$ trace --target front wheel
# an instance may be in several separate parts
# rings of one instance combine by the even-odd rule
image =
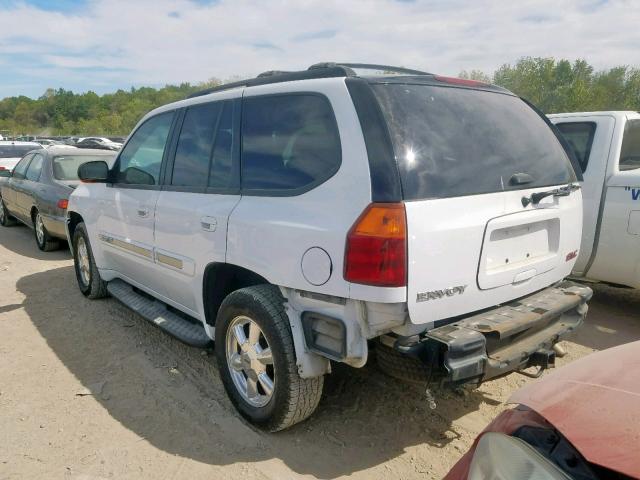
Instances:
[[[42,217],[37,210],[33,218],[35,237],[38,248],[42,251],[52,251],[58,249],[60,244],[58,240],[54,238],[49,234],[44,225]]]
[[[85,225],[82,221],[76,227],[72,239],[74,262],[76,276],[79,288],[83,294],[90,299],[95,299],[102,298],[107,296],[107,284],[101,278],[92,253]]]
[[[287,428],[309,417],[317,407],[322,393],[323,377],[304,379],[299,376],[290,326],[283,304],[284,300],[277,287],[270,285],[259,285],[240,289],[230,294],[221,305],[217,318],[215,332],[216,355],[221,376],[226,390],[232,402],[242,415],[252,423],[265,430],[273,432]]]

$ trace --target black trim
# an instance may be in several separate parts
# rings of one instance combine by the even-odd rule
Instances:
[[[336,361],[343,361],[347,355],[347,332],[345,324],[342,320],[316,312],[304,311],[301,316],[301,321],[305,343],[308,349]],[[315,321],[321,321],[327,323],[336,327],[337,332],[323,331],[314,329],[314,325]],[[334,341],[339,344],[339,350],[334,350],[318,343],[318,337],[323,337]],[[332,333],[337,333],[337,336],[333,336]]]
[[[355,107],[360,123],[366,146],[370,172],[372,202],[397,202],[402,201],[402,191],[399,172],[388,128],[378,102],[368,82],[359,78],[347,78],[345,82]]]
[[[581,164],[579,159],[577,159],[581,167],[582,172],[584,173],[588,167],[591,151],[597,128],[597,123],[592,121],[560,121],[554,124],[563,136],[564,136],[558,125],[586,125],[590,127],[589,136],[587,140],[587,147],[585,151],[584,165]]]
[[[342,165],[342,140],[332,104],[325,94],[318,92],[295,91],[297,92],[280,92],[271,94],[257,95],[251,95],[242,98],[242,112],[241,116],[244,115],[244,105],[245,101],[256,98],[277,97],[308,96],[313,96],[322,98],[330,109],[333,120],[334,127],[338,137],[339,147],[339,157],[335,167],[327,172],[325,175],[306,185],[295,189],[245,189],[242,185],[242,123],[240,123],[239,147],[240,153],[240,191],[242,195],[247,196],[280,197],[291,197],[300,195],[312,190],[332,178],[340,169]]]
[[[570,162],[578,181],[584,181],[582,169],[573,149],[569,144],[558,128],[553,124],[545,114],[532,103],[525,99],[526,98],[518,97],[539,115],[552,131],[561,145]]]

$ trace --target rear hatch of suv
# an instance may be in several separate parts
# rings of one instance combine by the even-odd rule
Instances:
[[[533,193],[554,190],[574,182],[576,177],[570,161],[554,133],[542,117],[521,99],[503,90],[435,81],[397,81],[370,82],[386,121],[398,168],[407,219],[407,246],[408,260],[407,289],[409,312],[412,322],[430,327],[452,318],[498,305],[540,290],[564,278],[570,273],[581,238],[582,207],[580,191],[574,191],[564,196],[550,195],[536,203],[531,201]]]

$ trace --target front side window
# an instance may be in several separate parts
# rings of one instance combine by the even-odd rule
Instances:
[[[42,155],[36,154],[31,162],[28,167],[26,174],[26,179],[33,181],[38,181],[40,176],[44,159]]]
[[[13,177],[20,179],[24,178],[27,170],[28,165],[30,161],[33,156],[33,154],[24,157],[15,167],[13,173]]]
[[[596,124],[592,122],[565,122],[556,124],[556,126],[560,131],[574,152],[579,163],[583,173],[586,171],[594,138],[596,128]]]
[[[415,84],[374,84],[373,89],[385,116],[398,165],[404,199],[411,200],[453,197],[566,184],[576,180],[575,173],[565,152],[552,130],[536,112],[520,99],[511,95],[472,89]],[[519,182],[517,174],[526,174],[530,180],[524,184]]]
[[[210,162],[215,136],[215,129],[222,106],[222,102],[215,102],[188,107],[181,130],[176,150],[171,185],[178,186],[207,187]]]
[[[294,194],[297,190],[309,188],[322,182],[331,177],[339,168],[341,160],[341,151],[340,140],[334,114],[328,101],[324,96],[307,94],[291,94],[254,97],[244,99],[242,119],[242,158],[241,174],[243,190],[259,190]]]
[[[640,120],[630,120],[626,122],[619,163],[619,170],[630,170],[640,168]]]
[[[158,185],[163,156],[173,118],[173,112],[166,112],[150,118],[138,128],[121,152],[116,173],[116,183],[139,185]]]

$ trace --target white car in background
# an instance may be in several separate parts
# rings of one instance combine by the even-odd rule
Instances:
[[[581,247],[572,275],[587,281],[596,281],[636,288],[640,288],[640,113],[631,111],[602,111],[552,114],[549,118],[561,132],[574,151],[584,178],[582,183],[584,214]]]
[[[9,141],[0,141],[0,172],[5,171],[11,172],[20,159],[30,151],[43,148],[39,143],[31,142]]]

